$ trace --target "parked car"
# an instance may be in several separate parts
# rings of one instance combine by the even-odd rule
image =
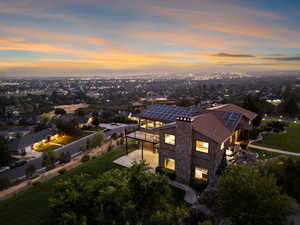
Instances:
[[[19,160],[10,165],[11,170],[13,168],[15,168],[20,167],[26,164],[28,162],[25,160]]]
[[[0,167],[0,173],[4,172],[10,169],[10,167],[8,166],[4,166],[6,167]]]

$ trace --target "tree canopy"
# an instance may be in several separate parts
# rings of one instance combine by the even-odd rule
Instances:
[[[56,126],[60,133],[63,133],[72,136],[80,136],[82,134],[82,130],[79,127],[79,123],[78,121],[74,119],[69,121],[65,121],[61,119],[58,119],[56,122]]]
[[[119,224],[134,225],[138,224],[141,225],[170,225],[175,223],[185,212],[184,208],[174,204],[174,200],[169,186],[166,181],[166,177],[157,174],[149,173],[147,167],[143,163],[134,165],[130,170],[114,169],[107,172],[94,179],[89,178],[89,176],[77,176],[67,180],[61,181],[57,186],[53,196],[50,200],[50,207],[52,211],[54,220],[53,223],[59,225],[67,224],[82,225],[96,225],[100,224],[113,225]]]
[[[272,176],[268,174],[262,174],[256,167],[246,166],[233,166],[228,172],[221,176],[219,180],[217,194],[220,205],[224,212],[224,214],[230,218],[233,224],[240,225],[281,225],[286,224],[287,215],[288,216],[294,213],[295,207],[295,203],[293,199],[285,194],[281,194],[281,189],[276,184],[276,179]]]

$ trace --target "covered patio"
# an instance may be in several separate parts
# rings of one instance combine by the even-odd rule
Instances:
[[[145,160],[151,168],[155,169],[158,165],[158,153],[152,151],[146,150],[142,151],[141,149],[138,149],[124,156],[123,156],[113,162],[115,163],[122,166],[129,168],[133,165],[134,162],[138,162],[142,160]]]

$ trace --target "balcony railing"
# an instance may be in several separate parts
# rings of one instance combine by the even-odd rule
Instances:
[[[145,141],[153,143],[159,143],[159,135],[154,134],[141,131],[136,131],[132,133],[126,135],[126,137],[131,138],[132,138]]]

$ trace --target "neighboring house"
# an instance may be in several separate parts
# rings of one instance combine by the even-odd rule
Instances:
[[[0,136],[2,136],[7,139],[9,140],[19,137],[24,136],[30,133],[31,131],[31,129],[29,128],[18,127],[14,128],[11,128],[4,131],[0,131]]]
[[[30,153],[35,147],[37,145],[38,145],[43,142],[48,142],[54,138],[57,134],[57,131],[52,129],[45,129],[38,132],[23,136],[16,139],[9,144],[9,147],[10,151],[15,153],[18,154]]]
[[[203,110],[192,108],[175,107],[163,105],[152,105],[143,112],[135,116],[139,119],[140,130],[126,135],[126,138],[131,138],[139,140],[142,150],[150,150],[158,152],[158,166],[170,169],[175,171],[177,180],[188,185],[194,179],[200,179],[212,182],[216,181],[216,176],[220,171],[222,163],[231,163],[234,159],[234,155],[240,151],[240,145],[243,144],[247,145],[250,138],[252,127],[252,121],[257,115],[254,113],[235,105],[227,104]]]

